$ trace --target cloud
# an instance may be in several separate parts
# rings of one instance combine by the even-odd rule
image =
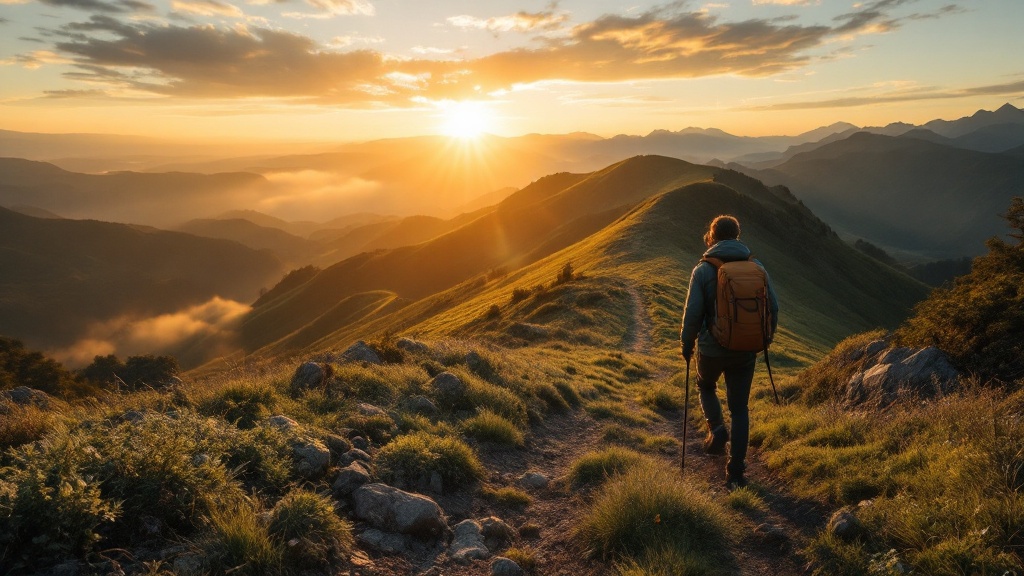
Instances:
[[[39,0],[42,4],[54,7],[68,7],[92,12],[113,13],[154,12],[155,8],[152,4],[138,0],[116,0],[113,2],[109,2],[101,0]]]
[[[126,316],[92,325],[88,329],[84,337],[70,347],[52,352],[52,356],[65,363],[75,366],[87,365],[97,355],[117,354],[125,356],[168,352],[192,338],[214,335],[230,329],[234,323],[250,310],[250,306],[237,302],[216,297],[208,301],[176,312],[145,318]]]
[[[235,18],[244,18],[245,15],[241,9],[231,4],[217,0],[172,0],[171,4],[172,10],[176,12],[201,16],[223,16]]]
[[[773,5],[796,6],[816,5],[820,5],[821,0],[752,0],[753,5]]]
[[[504,32],[528,32],[538,30],[552,30],[560,28],[568,19],[568,13],[558,13],[550,10],[534,13],[521,11],[511,15],[492,17],[484,19],[466,15],[453,16],[446,19],[449,24],[458,28],[487,30],[495,33]]]
[[[321,220],[323,214],[354,212],[354,206],[373,206],[383,187],[379,182],[353,177],[343,176],[336,173],[313,170],[301,171],[269,173],[264,176],[280,191],[276,194],[260,200],[256,209],[291,221],[312,220]]]
[[[18,55],[8,58],[0,60],[0,65],[10,65],[21,66],[27,69],[37,69],[48,64],[64,64],[72,62],[69,58],[49,50],[40,50]]]
[[[608,15],[562,30],[557,37],[541,38],[535,47],[509,50],[474,59],[460,59],[423,48],[424,55],[436,57],[399,59],[368,48],[340,52],[299,34],[257,26],[224,28],[207,25],[184,26],[143,22],[124,23],[107,15],[93,15],[89,21],[70,24],[50,32],[60,38],[55,48],[73,60],[76,68],[68,77],[163,95],[203,98],[277,97],[312,103],[327,103],[354,107],[411,106],[424,100],[462,99],[547,81],[608,82],[697,77],[726,74],[758,77],[800,69],[815,59],[831,58],[836,52],[813,55],[833,38],[895,29],[904,21],[949,13],[946,7],[934,13],[894,17],[890,11],[913,0],[878,0],[836,18],[832,25],[802,25],[790,19],[753,19],[733,23],[703,11],[685,11],[681,2],[631,15]],[[564,16],[551,11],[482,20],[468,17],[455,22],[488,30],[522,30],[564,25]],[[361,0],[307,0],[322,9],[371,14],[373,6]],[[189,5],[226,6],[221,0],[175,0]],[[92,3],[100,0],[60,0]]]
[[[785,111],[866,106],[889,103],[953,99],[980,96],[1001,96],[1024,95],[1024,79],[1005,83],[964,88],[944,90],[932,87],[918,87],[866,96],[850,96],[810,101],[777,103],[743,108],[743,110],[758,111]]]
[[[300,19],[321,19],[332,18],[336,16],[358,15],[371,16],[375,15],[375,9],[372,4],[364,0],[304,0],[309,5],[318,10],[314,13],[288,12],[281,15],[285,17]]]

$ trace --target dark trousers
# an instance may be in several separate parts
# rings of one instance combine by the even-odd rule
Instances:
[[[756,355],[752,353],[744,356],[714,357],[698,354],[696,363],[697,371],[697,383],[701,407],[708,425],[712,429],[725,423],[721,403],[717,394],[717,381],[723,373],[725,377],[726,397],[731,419],[731,436],[730,455],[726,471],[732,474],[742,474],[745,469],[745,460],[749,439],[749,415],[748,404],[752,381],[755,369]]]

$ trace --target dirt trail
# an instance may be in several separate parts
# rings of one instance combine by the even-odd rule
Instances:
[[[652,347],[652,337],[653,325],[644,300],[639,288],[633,284],[629,284],[627,290],[630,296],[632,305],[632,325],[626,339],[629,344],[629,351],[638,354],[650,354]]]

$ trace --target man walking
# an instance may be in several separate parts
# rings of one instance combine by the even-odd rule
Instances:
[[[748,402],[754,372],[757,347],[738,350],[727,340],[721,343],[725,320],[716,317],[719,268],[725,263],[752,260],[756,265],[755,271],[763,274],[766,293],[762,296],[767,308],[758,311],[762,318],[761,338],[765,347],[771,341],[777,325],[778,307],[776,296],[761,263],[751,259],[751,251],[739,240],[740,225],[737,219],[723,214],[712,221],[704,237],[707,249],[702,260],[692,271],[682,322],[681,335],[682,353],[688,365],[696,348],[698,353],[696,364],[700,404],[708,427],[708,434],[704,442],[704,450],[711,455],[724,455],[727,443],[731,440],[726,473],[726,484],[730,489],[746,486],[745,461],[749,436]],[[718,378],[724,374],[726,396],[731,418],[731,432],[726,428],[721,404],[716,391]]]

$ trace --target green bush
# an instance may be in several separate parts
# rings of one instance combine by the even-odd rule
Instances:
[[[314,568],[324,563],[344,559],[353,546],[352,524],[335,513],[331,499],[322,495],[297,489],[288,494],[275,505],[270,514],[269,533],[286,544],[285,562],[297,568]]]
[[[465,434],[478,440],[511,446],[521,447],[524,443],[524,435],[512,422],[500,415],[485,409],[481,411],[476,415],[464,421],[460,426]]]
[[[417,432],[397,438],[382,448],[378,453],[376,459],[377,471],[382,480],[389,482],[401,481],[415,483],[423,479],[429,479],[431,473],[436,472],[440,475],[446,488],[461,486],[483,477],[484,468],[471,448],[459,439],[450,437],[441,437],[421,432]]]
[[[227,436],[222,447],[224,451],[224,463],[231,471],[232,477],[243,483],[247,491],[275,495],[282,494],[292,480],[292,450],[288,437],[274,427],[262,426],[251,430],[240,431]]]
[[[276,395],[274,389],[268,384],[242,382],[230,385],[220,391],[210,403],[204,412],[217,415],[241,429],[250,429],[270,416],[277,403]]]
[[[610,447],[599,451],[587,453],[573,462],[568,473],[568,478],[571,485],[577,487],[597,485],[606,481],[611,477],[622,473],[638,466],[645,461],[645,457],[631,450],[618,447]]]
[[[682,480],[677,472],[657,462],[647,462],[625,472],[604,486],[582,519],[576,535],[601,558],[618,558],[641,561],[650,551],[668,550],[682,558],[685,565],[718,566],[722,573],[728,573],[725,558],[731,537],[726,528],[727,520],[725,513],[707,493]],[[675,573],[691,573],[689,568]]]

